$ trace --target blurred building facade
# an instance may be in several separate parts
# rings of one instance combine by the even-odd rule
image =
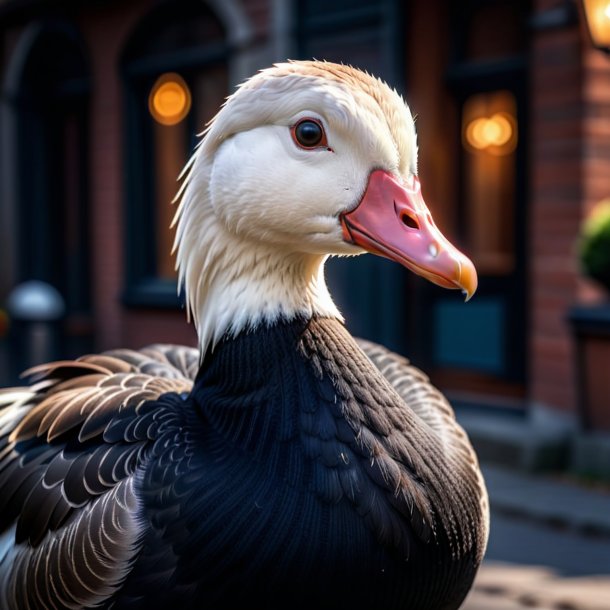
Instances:
[[[545,412],[576,422],[577,398],[574,344],[566,317],[571,305],[600,297],[594,288],[579,276],[574,244],[581,220],[591,206],[610,192],[610,61],[590,48],[575,2],[554,0],[323,0],[93,0],[86,2],[3,0],[0,9],[0,304],[16,285],[31,279],[45,280],[62,293],[67,311],[62,327],[62,355],[73,356],[84,351],[161,342],[196,343],[176,289],[169,227],[177,176],[196,143],[196,137],[233,87],[258,69],[287,58],[314,58],[350,63],[382,77],[404,94],[417,118],[420,154],[419,171],[425,197],[442,231],[472,257],[480,272],[480,293],[465,307],[459,298],[375,257],[330,262],[328,279],[353,332],[381,342],[408,355],[456,400]]]

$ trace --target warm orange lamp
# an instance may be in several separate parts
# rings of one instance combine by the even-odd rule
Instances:
[[[582,0],[583,8],[589,33],[594,47],[600,50],[610,54],[610,0]]]
[[[188,113],[191,107],[191,94],[188,85],[181,76],[175,73],[165,73],[158,78],[151,90],[149,97],[149,110],[154,119],[160,124],[168,126],[175,125],[183,120]]]
[[[514,149],[517,141],[516,126],[516,121],[512,114],[505,112],[496,112],[488,116],[478,116],[468,121],[465,126],[464,137],[469,150],[487,152],[496,155],[503,155],[511,153]]]
[[[489,117],[480,117],[473,120],[468,124],[466,131],[466,138],[471,146],[479,150],[483,150],[492,147],[502,148],[510,142],[513,136],[513,119],[506,113],[496,113]]]

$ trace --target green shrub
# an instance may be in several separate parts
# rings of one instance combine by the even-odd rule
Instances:
[[[597,205],[583,224],[579,244],[579,251],[581,266],[584,273],[604,286],[610,292],[610,199],[606,199]]]

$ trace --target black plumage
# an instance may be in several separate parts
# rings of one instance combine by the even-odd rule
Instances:
[[[189,394],[196,368],[196,350],[159,347],[142,354],[126,351],[105,355],[104,372],[97,356],[76,366],[46,367],[35,372],[45,380],[59,379],[41,389],[14,421],[10,451],[0,463],[3,486],[0,541],[9,539],[16,519],[18,545],[0,552],[0,608],[75,608],[96,606],[117,608],[311,608],[378,608],[457,609],[468,590],[482,556],[486,537],[484,496],[474,456],[445,401],[418,371],[398,357],[373,344],[363,344],[377,369],[336,319],[313,318],[279,322],[227,338],[205,356]],[[443,443],[434,429],[442,421],[450,441]],[[93,401],[91,388],[106,389]]]

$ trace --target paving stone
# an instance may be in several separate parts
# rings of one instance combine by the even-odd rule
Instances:
[[[509,564],[486,562],[482,567],[475,582],[474,588],[463,607],[464,610],[488,610],[536,608],[547,610],[610,610],[610,576],[578,577],[565,578],[546,568],[535,566],[517,566]]]
[[[491,595],[483,593],[474,590],[469,596],[462,607],[462,610],[524,610],[526,607],[519,602],[496,595]],[[541,610],[547,610],[547,608],[537,607]]]

